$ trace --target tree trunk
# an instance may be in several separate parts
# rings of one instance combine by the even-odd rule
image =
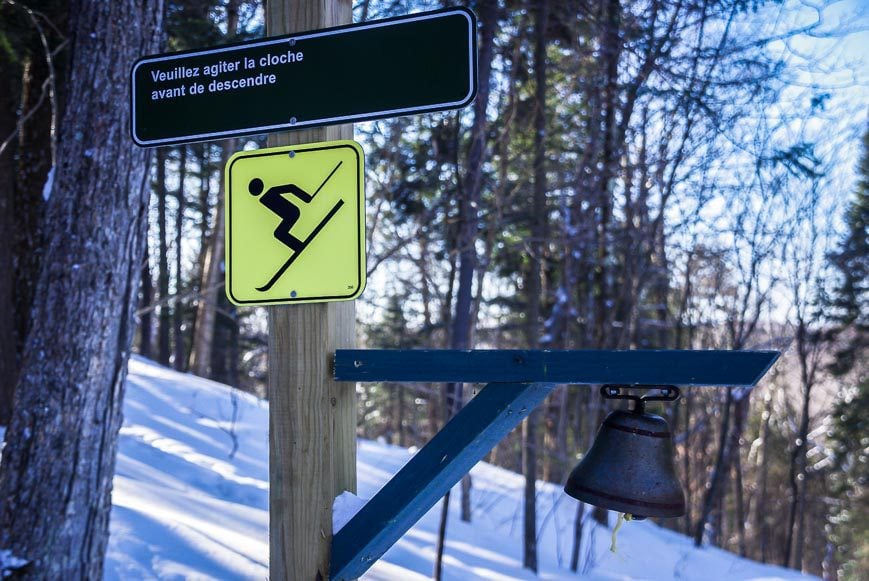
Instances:
[[[14,221],[15,158],[17,154],[17,142],[13,141],[4,152],[0,153],[0,236],[3,240],[0,244],[0,425],[6,426],[11,418],[14,387],[18,373],[17,369],[18,337],[16,332],[14,296],[15,292],[14,263]],[[5,91],[0,91],[0,139],[4,139],[15,130],[18,119],[18,101],[12,88],[8,84]],[[0,51],[0,78],[9,79],[17,72],[6,53]],[[14,7],[0,6],[0,16],[4,9],[12,11]]]
[[[557,422],[555,432],[555,457],[556,469],[549,475],[553,478],[552,482],[564,482],[569,471],[574,467],[570,465],[570,456],[568,450],[568,441],[567,436],[569,420],[568,406],[570,395],[566,387],[562,387],[553,395],[554,403],[557,408]]]
[[[772,395],[767,393],[762,421],[760,453],[758,458],[757,465],[760,472],[758,479],[759,497],[755,505],[755,531],[759,535],[760,559],[762,563],[767,563],[769,559],[769,529],[767,517],[768,511],[768,474],[769,470],[768,461],[771,413],[772,413]]]
[[[223,225],[224,217],[223,182],[225,178],[221,171],[221,184],[213,227],[206,254],[202,280],[200,284],[200,295],[197,311],[193,342],[191,353],[190,372],[202,377],[210,377],[211,355],[215,330],[216,310],[219,290],[218,285],[222,275],[221,267],[224,254],[224,230]],[[236,149],[236,139],[231,139],[224,145],[221,162],[222,168],[225,164],[228,158]]]
[[[580,501],[577,506],[574,524],[574,532],[571,555],[570,569],[573,573],[577,573],[580,559],[580,553],[582,544],[583,518],[585,503]]]
[[[160,304],[158,322],[158,355],[157,360],[164,365],[168,365],[170,361],[170,322],[169,289],[168,254],[168,236],[166,206],[167,193],[166,188],[166,173],[167,153],[166,148],[158,148],[156,152],[156,176],[155,191],[158,203],[158,229],[159,243],[158,266],[158,289]]]
[[[729,453],[728,448],[730,425],[730,416],[732,405],[732,391],[727,388],[724,407],[722,414],[718,451],[715,467],[710,479],[710,484],[705,496],[701,514],[695,526],[694,537],[694,544],[698,547],[702,545],[705,529],[719,496],[719,489],[723,488],[724,473],[729,463],[727,457]]]
[[[186,176],[187,148],[183,144],[180,148],[179,163],[179,185],[177,193],[177,208],[175,228],[175,292],[176,296],[181,294],[183,286],[182,267],[183,227],[185,207],[185,191],[184,184]],[[183,335],[183,316],[182,301],[176,300],[173,304],[173,366],[176,370],[183,371],[186,365],[185,348],[185,343]]]
[[[210,195],[212,167],[210,162],[211,148],[208,144],[201,144],[199,163],[200,171],[199,176],[199,197],[198,201],[201,218],[198,225],[200,245],[196,262],[196,271],[192,278],[198,286],[203,281],[209,242],[209,226],[211,214]],[[195,323],[195,312],[194,314],[194,325]]]
[[[539,415],[539,410],[534,410],[522,424],[522,468],[525,479],[523,502],[523,567],[530,569],[536,573],[538,569],[536,529],[537,525],[536,510],[536,488],[537,436],[536,431]]]
[[[548,2],[544,0],[537,5],[534,29],[535,41],[534,63],[535,71],[535,87],[534,190],[530,214],[532,222],[531,261],[528,284],[528,314],[526,331],[528,348],[537,349],[540,345],[539,328],[542,294],[543,263],[547,225],[546,214],[546,175],[545,154],[546,122],[546,43],[545,29],[548,15]],[[538,439],[536,434],[541,414],[539,409],[532,410],[522,425],[522,464],[525,480],[523,522],[523,566],[537,573],[538,568],[537,546],[536,487],[538,457],[537,453]]]
[[[438,530],[438,540],[435,563],[432,577],[434,581],[442,581],[443,577],[443,556],[446,532],[448,521],[449,508],[451,492],[449,490],[442,499],[441,513]]]
[[[789,474],[790,499],[788,516],[787,537],[783,565],[787,567],[802,568],[802,554],[804,541],[802,527],[804,522],[802,518],[806,487],[807,441],[810,417],[809,408],[813,383],[813,374],[810,370],[808,331],[805,321],[799,320],[796,334],[797,354],[799,360],[803,393],[801,416],[794,449],[792,453]]]
[[[589,391],[584,390],[582,396],[576,399],[577,406],[576,413],[574,441],[581,442],[584,435],[586,440],[586,451],[590,448],[596,436],[592,422],[597,415],[594,411],[595,396]],[[576,572],[578,568],[582,546],[582,537],[586,504],[580,501],[575,515],[573,545],[571,556],[571,571]]]
[[[743,483],[742,464],[740,451],[738,448],[734,450],[733,473],[734,479],[734,491],[736,502],[735,521],[737,533],[739,555],[743,557],[747,557],[748,550],[747,549],[745,525],[745,505],[743,487]]]
[[[200,243],[194,270],[191,276],[191,286],[195,285],[198,292],[198,299],[194,304],[197,308],[192,312],[191,331],[191,341],[186,369],[193,370],[193,359],[196,349],[200,307],[199,303],[205,299],[204,293],[206,281],[206,275],[210,245],[209,227],[211,215],[210,194],[212,168],[210,162],[211,148],[208,143],[203,143],[197,151],[200,155],[199,160],[199,191],[198,204],[201,215],[198,226]]]
[[[804,558],[804,552],[806,544],[805,531],[806,510],[807,510],[806,502],[809,474],[804,471],[803,478],[800,484],[800,488],[798,502],[798,511],[794,549],[793,568],[806,572],[806,568]]]
[[[44,253],[45,237],[44,221],[46,204],[41,194],[52,166],[51,145],[52,110],[44,105],[20,130],[18,141],[18,163],[12,210],[15,220],[14,251],[17,263],[15,270],[14,303],[15,326],[17,335],[17,348],[18,366],[22,364],[24,344],[31,325],[30,312],[33,304]],[[46,67],[39,58],[32,64],[26,64],[22,90],[22,110],[28,110],[38,100],[41,84],[48,75]]]
[[[621,13],[620,0],[608,0],[601,5],[602,19],[602,28],[600,32],[601,58],[604,69],[601,97],[603,117],[603,127],[594,131],[601,131],[599,139],[602,145],[599,161],[599,178],[596,191],[597,214],[594,231],[596,243],[594,269],[592,277],[594,302],[593,339],[595,348],[604,350],[612,339],[608,322],[610,316],[608,302],[611,298],[607,272],[609,268],[609,232],[612,215],[612,200],[618,166],[620,144],[616,143],[617,127],[617,112],[619,100],[618,68],[621,45],[620,35]],[[608,526],[608,509],[596,506],[591,515],[597,523]],[[598,424],[604,420],[604,409],[601,405],[598,416]]]
[[[594,295],[595,299],[594,320],[594,340],[596,348],[601,349],[606,347],[610,335],[607,321],[609,317],[607,302],[610,298],[609,287],[607,280],[609,245],[609,231],[612,214],[612,198],[618,166],[620,144],[616,143],[617,127],[617,112],[619,101],[618,66],[620,56],[621,40],[619,35],[621,19],[620,0],[609,0],[602,5],[603,25],[600,35],[602,64],[604,68],[604,85],[601,89],[602,93],[603,123],[601,139],[603,145],[599,162],[600,172],[597,191],[599,215],[596,225],[596,257],[594,273]],[[599,521],[600,511],[595,511],[596,519]]]
[[[211,341],[211,354],[208,377],[220,383],[236,387],[237,384],[232,376],[231,370],[233,366],[232,359],[232,344],[237,326],[237,320],[235,310],[224,294],[219,291],[215,293],[216,304],[213,337]]]
[[[691,465],[691,454],[692,450],[691,433],[692,409],[692,398],[688,397],[683,397],[678,405],[684,406],[684,424],[685,440],[683,446],[684,451],[683,462],[683,472],[682,476],[684,484],[685,496],[685,504],[686,510],[683,522],[683,532],[687,535],[691,534],[692,495],[691,478],[692,474]]]
[[[22,44],[0,52],[0,77],[6,80],[0,95],[0,139],[5,140],[18,131],[0,156],[0,265],[0,424],[6,425],[11,417],[14,389],[20,368],[25,340],[30,326],[29,318],[43,253],[42,224],[45,204],[41,193],[53,161],[55,149],[52,142],[52,128],[57,119],[56,111],[62,101],[62,91],[58,90],[56,79],[66,67],[57,46],[48,46],[54,55],[50,68],[45,47],[29,19],[22,4],[12,5],[7,3],[0,7],[0,19],[11,24],[13,31],[18,23],[24,30]],[[39,7],[45,17],[61,27],[66,25],[67,9],[65,5],[48,5]],[[21,62],[14,62],[12,57],[17,53],[22,56]],[[25,123],[22,115],[30,116]]]
[[[472,306],[472,286],[477,263],[475,244],[477,237],[478,214],[482,189],[483,165],[485,158],[487,124],[486,109],[489,100],[491,64],[494,51],[494,41],[498,8],[496,0],[484,0],[479,4],[478,13],[481,30],[478,58],[478,93],[473,106],[474,118],[471,130],[471,141],[466,166],[466,174],[463,181],[464,187],[459,203],[458,252],[459,257],[458,282],[455,305],[455,315],[452,320],[451,349],[469,349],[471,345],[471,329],[475,322],[471,320]],[[448,384],[446,388],[447,408],[458,411],[452,404],[461,398],[462,384]],[[435,572],[439,576],[441,571],[444,537],[439,533]],[[448,510],[444,509],[441,516],[440,532],[445,533]],[[469,481],[463,480],[462,494],[469,494]],[[463,506],[470,507],[470,502],[468,498],[463,500]],[[470,512],[462,515],[470,521]]]
[[[139,352],[141,356],[148,358],[153,357],[153,310],[149,309],[141,314],[139,322]],[[144,307],[149,307],[154,300],[153,291],[153,285],[150,272],[149,257],[148,247],[146,242],[144,250],[144,256],[141,268],[141,278],[140,287],[141,301],[140,305]]]
[[[129,138],[129,70],[136,57],[156,51],[162,18],[161,0],[100,2],[80,0],[70,3],[71,62],[67,103],[59,130],[58,162],[46,218],[47,245],[32,312],[32,323],[14,403],[14,412],[0,469],[0,546],[31,562],[28,577],[38,579],[101,579],[107,541],[112,482],[128,354],[147,222],[147,151],[134,147]]]
[[[398,444],[401,448],[407,446],[404,424],[405,414],[405,406],[404,389],[401,384],[396,384],[395,389],[395,393],[397,400],[397,414],[396,425],[398,437]]]
[[[224,256],[224,183],[225,177],[223,169],[230,155],[238,149],[237,139],[230,139],[223,142],[220,170],[220,190],[218,194],[217,209],[203,268],[203,275],[200,285],[200,297],[197,310],[191,354],[190,370],[195,374],[204,377],[209,377],[218,300],[218,286],[223,274],[222,267]],[[233,39],[238,31],[240,0],[228,0],[226,10],[226,26],[228,39]]]

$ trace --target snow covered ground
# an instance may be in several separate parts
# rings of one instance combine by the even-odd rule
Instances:
[[[177,373],[136,357],[131,360],[114,491],[106,579],[266,579],[268,572],[268,403],[209,381]],[[790,570],[755,563],[714,548],[695,549],[688,538],[645,522],[629,522],[619,532],[617,553],[609,552],[611,529],[586,527],[588,536],[583,540],[583,579],[808,579]],[[534,575],[521,568],[522,476],[481,462],[473,469],[473,524],[462,523],[458,517],[458,493],[453,494],[444,569],[446,579],[461,580],[535,579]],[[578,577],[568,570],[576,503],[556,486],[542,483],[539,489],[540,579],[566,579]],[[412,581],[431,578],[439,513],[438,504],[371,569],[364,579]],[[359,497],[369,498],[412,456],[407,449],[362,440],[358,442]]]

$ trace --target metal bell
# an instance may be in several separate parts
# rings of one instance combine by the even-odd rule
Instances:
[[[633,399],[636,403],[634,411],[614,411],[607,416],[600,428],[592,447],[570,475],[565,486],[565,492],[576,499],[611,510],[631,514],[638,518],[647,517],[679,517],[685,514],[684,494],[675,472],[672,437],[668,424],[662,417],[644,412],[643,402],[649,399],[662,399],[673,401],[671,397],[645,397],[614,395],[612,386],[604,386],[611,391],[607,397]]]

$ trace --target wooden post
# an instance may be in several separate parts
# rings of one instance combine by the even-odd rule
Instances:
[[[332,378],[332,358],[336,349],[353,346],[355,338],[355,303],[345,302],[269,307],[270,479],[270,579],[312,581],[329,579],[332,507],[333,498],[344,490],[356,491],[355,440],[355,383],[336,383]],[[268,35],[278,35],[351,23],[351,0],[270,0],[267,4],[266,24]],[[353,138],[352,124],[273,135],[267,143],[273,146]]]

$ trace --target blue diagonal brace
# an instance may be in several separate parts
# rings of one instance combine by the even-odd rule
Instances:
[[[371,566],[441,498],[457,482],[502,439],[553,391],[555,383],[499,383],[487,385],[390,480],[333,538],[331,564],[331,580],[347,580],[359,577]]]

